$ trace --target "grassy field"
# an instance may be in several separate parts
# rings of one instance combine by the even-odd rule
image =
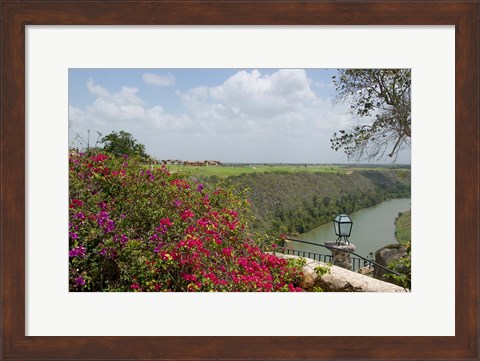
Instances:
[[[312,165],[296,164],[283,164],[279,165],[267,164],[258,164],[254,165],[230,165],[214,166],[198,167],[179,165],[170,165],[166,167],[172,172],[180,172],[190,174],[195,177],[206,177],[215,176],[223,178],[240,175],[241,174],[260,173],[264,173],[268,172],[273,173],[332,173],[349,174],[356,171],[373,170],[385,170],[390,168],[380,167],[355,167],[339,165],[328,165],[316,164]]]
[[[395,223],[396,227],[395,235],[397,240],[400,244],[404,244],[410,241],[411,241],[411,211],[407,211],[397,218]]]
[[[351,168],[343,166],[333,165],[263,165],[241,166],[204,166],[200,167],[186,166],[176,166],[172,165],[167,167],[173,172],[180,172],[190,174],[193,176],[214,176],[223,177],[236,176],[242,174],[271,172],[286,173],[300,172],[303,173],[335,173],[348,174],[354,171],[370,169],[370,168]],[[372,168],[379,170],[384,168]]]

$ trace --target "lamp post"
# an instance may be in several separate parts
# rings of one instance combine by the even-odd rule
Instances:
[[[349,244],[348,237],[350,237],[353,224],[353,223],[351,219],[348,215],[344,214],[341,214],[336,216],[333,222],[334,223],[334,227],[335,233],[338,237],[336,243],[340,244],[342,240],[343,240],[345,244]]]
[[[333,222],[334,226],[334,230],[337,237],[336,241],[325,242],[325,246],[329,248],[332,253],[332,263],[337,266],[347,269],[352,270],[352,265],[349,251],[350,252],[354,252],[356,248],[355,245],[349,242],[348,238],[351,234],[353,223],[351,219],[348,215],[344,214],[339,214],[334,218]]]
[[[369,266],[369,268],[372,268],[373,264],[372,262],[373,262],[375,258],[373,252],[370,252],[368,256],[368,260],[370,261]]]

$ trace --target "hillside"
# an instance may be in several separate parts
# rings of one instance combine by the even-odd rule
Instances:
[[[395,236],[397,240],[400,244],[405,244],[411,241],[411,210],[403,213],[400,212],[398,216],[395,221],[396,230],[395,231]]]
[[[223,179],[216,177],[206,177],[201,179],[208,187],[229,184],[238,191],[247,189],[246,194],[251,203],[254,215],[253,228],[260,231],[270,231],[276,233],[303,233],[320,225],[331,221],[337,213],[351,213],[362,208],[369,207],[391,198],[410,197],[410,171],[382,170],[360,170],[347,174],[343,173],[269,172],[244,174]]]

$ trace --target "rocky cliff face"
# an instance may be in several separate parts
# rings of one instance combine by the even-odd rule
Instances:
[[[375,252],[375,262],[387,268],[391,262],[401,259],[407,255],[407,248],[405,245],[397,244],[393,244],[383,247]],[[381,280],[387,280],[386,277],[387,271],[379,267],[374,267],[374,278]],[[388,282],[396,283],[394,280],[388,279]]]

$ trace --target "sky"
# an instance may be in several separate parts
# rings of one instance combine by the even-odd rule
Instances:
[[[99,137],[98,132],[105,136],[112,132],[123,130],[131,134],[139,143],[144,144],[146,153],[158,159],[203,160],[217,160],[224,163],[345,163],[349,160],[342,151],[335,151],[330,148],[330,139],[335,131],[348,129],[356,124],[347,105],[331,103],[336,93],[331,78],[338,72],[334,69],[230,69],[69,69],[69,146],[83,148],[83,143],[78,141],[78,135],[93,146]],[[410,163],[410,151],[402,151],[396,162],[401,164]],[[376,163],[391,163],[391,158],[386,158]]]

